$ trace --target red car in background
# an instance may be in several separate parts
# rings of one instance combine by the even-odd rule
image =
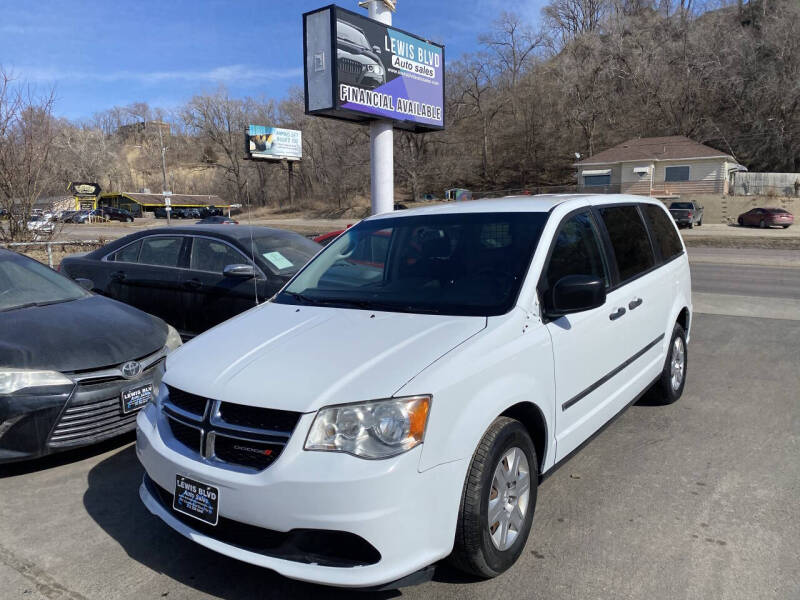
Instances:
[[[754,208],[749,211],[742,214],[738,217],[738,224],[741,226],[750,226],[763,228],[775,226],[779,226],[786,228],[793,224],[793,214],[781,208]]]

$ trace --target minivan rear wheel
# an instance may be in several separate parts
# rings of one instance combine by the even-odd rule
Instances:
[[[688,351],[684,328],[677,322],[674,327],[662,374],[654,387],[654,391],[661,404],[670,404],[676,401],[681,397],[685,384],[688,361]]]
[[[473,456],[463,491],[453,552],[450,558],[455,567],[469,574],[482,578],[495,577],[513,565],[522,553],[531,528],[536,501],[538,478],[538,463],[533,443],[525,427],[518,421],[505,417],[498,417],[484,434]]]

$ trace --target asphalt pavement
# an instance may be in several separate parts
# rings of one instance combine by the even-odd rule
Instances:
[[[755,272],[726,268],[724,254],[714,262],[692,264],[696,314],[694,320],[686,390],[680,401],[668,407],[652,406],[646,400],[635,405],[541,485],[532,534],[520,560],[510,571],[491,581],[472,581],[442,564],[431,582],[398,591],[359,594],[362,598],[509,599],[800,599],[800,513],[796,499],[800,496],[800,311],[790,309],[800,298],[796,288],[800,268],[785,266],[783,276],[768,270],[759,284],[750,284]],[[0,468],[0,598],[119,600],[221,598],[352,598],[355,593],[294,582],[267,571],[215,554],[172,532],[143,508],[136,493],[142,474],[129,439],[28,465]],[[773,311],[782,302],[783,313]]]

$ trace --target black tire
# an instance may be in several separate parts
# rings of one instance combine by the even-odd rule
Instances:
[[[783,225],[784,230],[785,229],[787,229],[791,226],[789,225]]]
[[[486,431],[473,456],[463,490],[453,552],[449,560],[456,568],[471,575],[486,579],[494,577],[505,571],[515,563],[523,551],[531,528],[536,501],[538,478],[538,461],[532,441],[525,427],[518,421],[505,417],[498,417]],[[516,537],[507,549],[501,550],[494,544],[488,522],[490,495],[493,491],[494,474],[506,454],[513,448],[521,450],[528,462],[529,494],[522,524],[516,533]],[[507,493],[516,488],[507,488]]]
[[[664,366],[661,375],[656,383],[653,387],[653,394],[658,403],[666,405],[676,402],[682,395],[685,385],[688,362],[688,348],[686,342],[685,332],[682,326],[678,322],[674,326]],[[683,365],[680,383],[677,388],[673,385],[672,376],[672,368],[674,356],[676,348],[676,339],[680,339],[683,350]]]
[[[740,227],[744,226],[743,220],[740,216],[738,219],[738,224]]]
[[[690,229],[692,229],[694,225],[692,222],[689,222],[687,226]]]
[[[126,220],[126,222],[131,223],[135,220],[134,219],[130,217],[129,216]]]
[[[762,229],[766,228],[766,225],[764,221],[762,219],[759,224],[759,227]]]

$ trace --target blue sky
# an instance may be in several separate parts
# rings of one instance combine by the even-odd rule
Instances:
[[[56,115],[79,120],[105,108],[142,101],[169,109],[186,101],[195,94],[213,91],[223,84],[233,95],[282,98],[290,87],[302,85],[302,13],[330,3],[324,0],[97,0],[0,0],[0,64],[19,80],[31,83],[40,91],[56,88]],[[504,0],[399,0],[394,25],[447,45],[448,61],[475,49],[477,37],[498,14],[511,6],[532,24],[538,21],[542,0],[519,0],[513,4]],[[358,11],[357,0],[338,0],[340,6]]]

